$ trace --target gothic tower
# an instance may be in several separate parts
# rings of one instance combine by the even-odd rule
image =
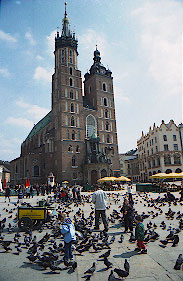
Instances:
[[[118,142],[117,138],[117,134],[115,113],[115,109],[113,87],[113,83],[112,72],[108,69],[105,68],[101,61],[100,53],[97,48],[94,52],[93,64],[90,69],[85,75],[84,87],[84,91],[85,95],[84,99],[84,103],[96,110],[97,114],[97,126],[98,136],[100,140],[100,149],[102,153],[106,156],[110,165],[111,174],[117,175],[119,172]]]
[[[69,20],[67,16],[67,5],[65,2],[65,14],[63,19],[62,32],[60,35],[58,31],[55,40],[55,72],[52,78],[52,101],[53,121],[55,130],[54,137],[54,172],[58,181],[66,179],[71,180],[75,178],[82,177],[80,169],[83,160],[80,153],[83,149],[81,146],[81,139],[84,139],[84,131],[80,128],[83,122],[81,113],[83,108],[82,93],[82,82],[81,73],[78,69],[77,62],[77,58],[78,54],[77,49],[78,42],[75,36],[75,33],[72,33],[69,26]]]

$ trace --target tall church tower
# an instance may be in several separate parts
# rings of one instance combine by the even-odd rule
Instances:
[[[75,178],[82,177],[80,169],[83,158],[79,156],[82,149],[80,140],[85,138],[84,133],[80,126],[83,122],[81,113],[83,108],[82,89],[82,83],[81,72],[78,70],[77,59],[78,54],[77,49],[78,42],[74,33],[71,32],[67,15],[67,5],[65,2],[65,14],[63,20],[61,35],[58,31],[55,40],[55,72],[52,78],[52,111],[53,113],[52,118],[55,130],[54,137],[54,169],[53,171],[58,181],[68,180],[72,180]]]
[[[96,110],[97,114],[97,126],[98,136],[100,140],[100,148],[101,152],[105,154],[110,164],[111,174],[115,175],[119,175],[119,168],[118,145],[117,134],[115,113],[115,109],[113,87],[113,81],[112,72],[104,66],[101,62],[100,52],[98,50],[96,45],[96,49],[94,52],[93,64],[90,69],[85,75],[84,87],[84,91],[85,95],[84,99],[84,103]]]

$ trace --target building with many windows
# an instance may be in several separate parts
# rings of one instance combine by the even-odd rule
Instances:
[[[163,120],[159,128],[154,124],[152,129],[150,126],[149,132],[145,135],[142,131],[142,136],[137,142],[138,152],[138,156],[140,175],[140,180],[145,182],[148,181],[150,176],[157,173],[162,172],[168,173],[173,172],[183,172],[183,153],[182,155],[183,149],[182,145],[183,137],[183,126],[181,123],[178,127],[172,119],[167,125]]]
[[[71,32],[66,7],[65,5],[65,14],[63,20],[62,32],[57,31],[55,39],[55,71],[52,77],[52,107],[50,112],[41,120],[35,125],[21,146],[21,156],[11,162],[11,180],[13,184],[24,182],[24,178],[29,178],[32,183],[45,183],[50,172],[54,172],[53,173],[57,182],[61,182],[67,180],[71,183],[86,184],[84,183],[94,184],[101,177],[113,175],[118,175],[119,171],[118,143],[116,125],[112,72],[101,63],[101,58],[100,53],[97,48],[94,52],[93,63],[89,71],[84,76],[84,96],[83,94],[81,72],[78,68],[78,50],[77,52],[78,43],[75,34]]]

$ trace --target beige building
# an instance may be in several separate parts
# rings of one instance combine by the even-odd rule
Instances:
[[[81,71],[78,68],[78,50],[77,52],[78,43],[75,34],[71,32],[66,7],[65,5],[65,14],[63,20],[62,33],[58,31],[55,40],[55,71],[52,77],[52,104],[51,111],[41,120],[36,124],[22,144],[20,157],[11,162],[12,168],[12,175],[11,179],[13,184],[24,182],[24,178],[29,178],[32,183],[46,183],[48,175],[53,172],[56,182],[61,182],[66,180],[71,183],[86,184],[84,183],[95,184],[98,178],[113,175],[118,175],[119,168],[118,145],[116,123],[112,72],[101,63],[100,53],[97,48],[94,52],[93,63],[89,70],[84,76],[84,95],[83,95]]]
[[[173,172],[183,172],[183,165],[182,142],[182,135],[183,126],[181,123],[178,127],[172,119],[167,125],[162,119],[162,123],[159,127],[154,124],[152,129],[150,126],[149,132],[145,135],[142,131],[142,137],[137,141],[138,153],[139,166],[140,174],[140,180],[144,182],[148,181],[150,176],[157,173],[162,172],[168,173]]]
[[[133,149],[124,154],[119,154],[120,166],[120,174],[121,176],[125,176],[129,178],[134,182],[138,182],[140,179],[139,165],[138,156],[138,151],[137,149],[133,150]]]

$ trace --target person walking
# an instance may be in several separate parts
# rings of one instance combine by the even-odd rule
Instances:
[[[123,214],[124,223],[125,231],[124,230],[125,234],[128,230],[128,227],[132,233],[133,231],[133,226],[134,214],[133,205],[131,204],[129,204],[129,200],[126,198],[124,199],[123,208],[122,206],[121,211]]]
[[[71,219],[64,214],[62,213],[59,218],[60,219],[62,223],[62,227],[61,232],[63,234],[64,238],[64,263],[67,267],[69,265],[70,261],[74,260],[73,259],[72,246],[73,241],[77,240],[76,239],[75,233],[75,229],[74,224],[73,224]]]
[[[92,201],[95,205],[95,230],[99,230],[99,219],[101,215],[104,226],[104,230],[107,231],[108,231],[108,225],[106,217],[106,204],[107,196],[105,192],[100,188],[102,187],[98,187],[97,191],[94,192],[92,196]]]
[[[5,201],[6,203],[6,198],[8,198],[10,203],[10,191],[11,192],[9,187],[6,187],[5,190]]]
[[[137,249],[136,247],[135,251],[140,251],[142,255],[143,254],[147,254],[147,251],[146,247],[143,242],[144,240],[144,238],[145,234],[144,236],[145,231],[144,224],[142,222],[142,217],[139,215],[137,215],[135,219],[136,223],[135,233],[135,237],[137,240]]]

